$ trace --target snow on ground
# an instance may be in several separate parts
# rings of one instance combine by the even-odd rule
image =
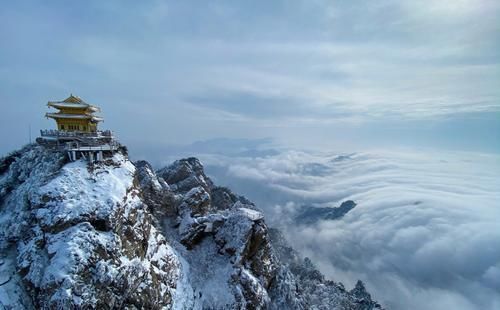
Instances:
[[[180,239],[178,231],[172,224],[170,220],[166,220],[164,224],[164,235],[168,238],[168,242],[173,248],[182,265],[182,275],[178,282],[178,294],[174,303],[174,309],[190,309],[199,310],[212,307],[219,308],[224,304],[230,305],[236,301],[230,287],[231,276],[235,271],[232,265],[228,262],[227,258],[219,253],[213,238],[207,238],[191,250],[187,250],[184,245],[177,241]],[[180,292],[187,293],[181,296]],[[190,308],[184,305],[192,305]]]
[[[209,239],[205,239],[191,251],[186,258],[190,265],[191,272],[190,273],[191,280],[194,290],[195,297],[201,300],[201,304],[205,307],[215,307],[225,305],[229,306],[235,302],[234,297],[229,284],[231,280],[231,275],[235,272],[232,264],[228,263],[227,258],[218,253],[215,242]]]
[[[44,271],[44,276],[41,284],[45,286],[53,284],[61,283],[65,280],[71,281],[72,275],[80,273],[92,263],[90,260],[98,248],[106,249],[110,249],[114,241],[114,234],[111,232],[97,232],[89,223],[85,222],[69,228],[59,233],[50,235],[46,237],[48,243],[47,247],[50,258],[50,263]]]
[[[176,284],[176,289],[175,293],[173,297],[173,301],[172,310],[196,310],[201,309],[201,302],[195,302],[193,289],[190,283],[191,276],[189,263],[174,249],[172,249],[174,253],[178,258],[181,265],[180,273],[179,278]]]
[[[263,214],[261,212],[254,210],[246,208],[238,208],[238,210],[242,212],[245,216],[249,218],[253,221],[256,221],[264,218]]]
[[[70,163],[66,165],[62,168],[59,176],[43,187],[38,192],[38,198],[41,204],[46,197],[52,198],[45,207],[38,210],[37,217],[41,223],[46,225],[60,221],[64,222],[85,215],[94,213],[99,217],[105,216],[111,212],[116,204],[121,202],[126,195],[127,191],[132,185],[135,168],[131,162],[127,160],[120,154],[116,154],[112,159],[116,163],[116,167],[101,166],[96,165],[94,171],[90,172],[86,162],[82,160]]]
[[[12,247],[0,253],[0,309],[15,309],[20,307],[26,309],[33,309],[30,300],[21,283],[21,279],[16,270],[16,252],[15,247]]]

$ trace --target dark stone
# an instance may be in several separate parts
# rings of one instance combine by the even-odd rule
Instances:
[[[111,230],[107,223],[104,219],[98,219],[90,221],[90,224],[98,231],[106,232]]]
[[[320,220],[336,220],[341,218],[350,211],[356,206],[355,202],[351,200],[347,200],[342,203],[339,207],[334,208],[324,207],[304,206],[299,210],[298,214],[295,218],[295,222],[299,224],[312,224]]]

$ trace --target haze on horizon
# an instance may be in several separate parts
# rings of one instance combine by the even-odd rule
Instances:
[[[412,1],[256,1],[248,2],[219,1],[207,3],[191,1],[79,1],[69,2],[4,1],[0,13],[0,101],[2,105],[2,121],[0,125],[1,155],[18,148],[28,141],[28,126],[35,138],[39,129],[54,127],[44,116],[47,100],[60,100],[73,93],[102,108],[106,120],[102,127],[114,130],[122,141],[139,154],[147,154],[150,147],[189,143],[221,137],[236,139],[270,138],[278,144],[292,147],[347,151],[353,149],[399,147],[424,147],[498,153],[500,149],[500,40],[496,37],[500,30],[500,3],[494,0]]]

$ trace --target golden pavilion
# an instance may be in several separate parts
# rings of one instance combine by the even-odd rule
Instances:
[[[54,119],[57,124],[57,129],[63,131],[97,132],[97,126],[99,122],[103,121],[103,118],[95,115],[96,112],[100,112],[100,108],[89,104],[85,102],[80,98],[71,94],[69,97],[62,101],[49,101],[47,105],[58,110],[56,113],[46,113],[46,117]]]
[[[83,158],[90,162],[101,161],[105,158],[113,155],[119,149],[120,145],[115,139],[112,132],[109,130],[100,131],[97,127],[99,123],[103,121],[103,118],[95,114],[100,112],[100,108],[89,104],[85,102],[80,98],[71,94],[69,97],[62,101],[49,101],[47,106],[58,110],[57,112],[51,113],[46,113],[46,117],[54,119],[57,125],[57,129],[53,130],[40,130],[41,136],[36,139],[37,143],[51,149],[67,152],[69,158],[72,162]]]

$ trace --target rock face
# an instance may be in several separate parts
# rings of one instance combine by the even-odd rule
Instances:
[[[324,279],[308,259],[303,260],[286,243],[284,236],[266,226],[264,216],[251,202],[225,188],[215,186],[205,174],[201,163],[194,158],[180,160],[156,172],[146,161],[131,163],[124,154],[118,154],[104,162],[90,165],[83,161],[66,163],[64,155],[31,145],[0,160],[0,305],[7,309],[22,307],[28,309],[244,309],[371,309],[380,307],[371,298],[361,282],[349,293],[342,285]]]
[[[351,200],[343,201],[339,207],[333,208],[325,207],[303,206],[299,211],[295,218],[295,222],[299,224],[312,224],[321,220],[335,220],[340,218],[344,216],[356,206],[355,202]]]
[[[10,296],[15,289],[23,293],[21,297],[23,303],[38,308],[68,309],[73,308],[105,308],[141,307],[154,308],[172,303],[175,285],[180,275],[178,258],[155,225],[149,207],[140,198],[141,191],[136,167],[122,155],[118,154],[108,161],[91,167],[82,161],[65,164],[63,155],[51,153],[40,147],[32,147],[19,155],[2,177],[1,184],[16,184],[7,195],[2,206],[0,220],[2,229],[0,233],[0,246],[3,252],[12,252],[16,260],[16,277],[10,284],[11,288],[3,288]],[[9,306],[15,307],[15,302]]]
[[[286,274],[285,279],[292,279],[297,288],[296,292],[288,293],[281,292],[278,296],[293,296],[300,296],[295,300],[300,300],[304,309],[367,309],[382,309],[381,305],[371,299],[370,295],[366,290],[363,283],[359,280],[354,290],[348,291],[344,288],[343,284],[328,280],[316,269],[310,259],[306,258],[301,258],[295,250],[289,246],[281,231],[274,229],[269,229],[269,233],[272,244],[282,265],[286,266],[284,270]],[[285,303],[281,309],[288,308],[289,304]],[[286,282],[286,280],[276,282]],[[285,290],[290,289],[285,286]],[[282,300],[278,297],[277,301]]]

